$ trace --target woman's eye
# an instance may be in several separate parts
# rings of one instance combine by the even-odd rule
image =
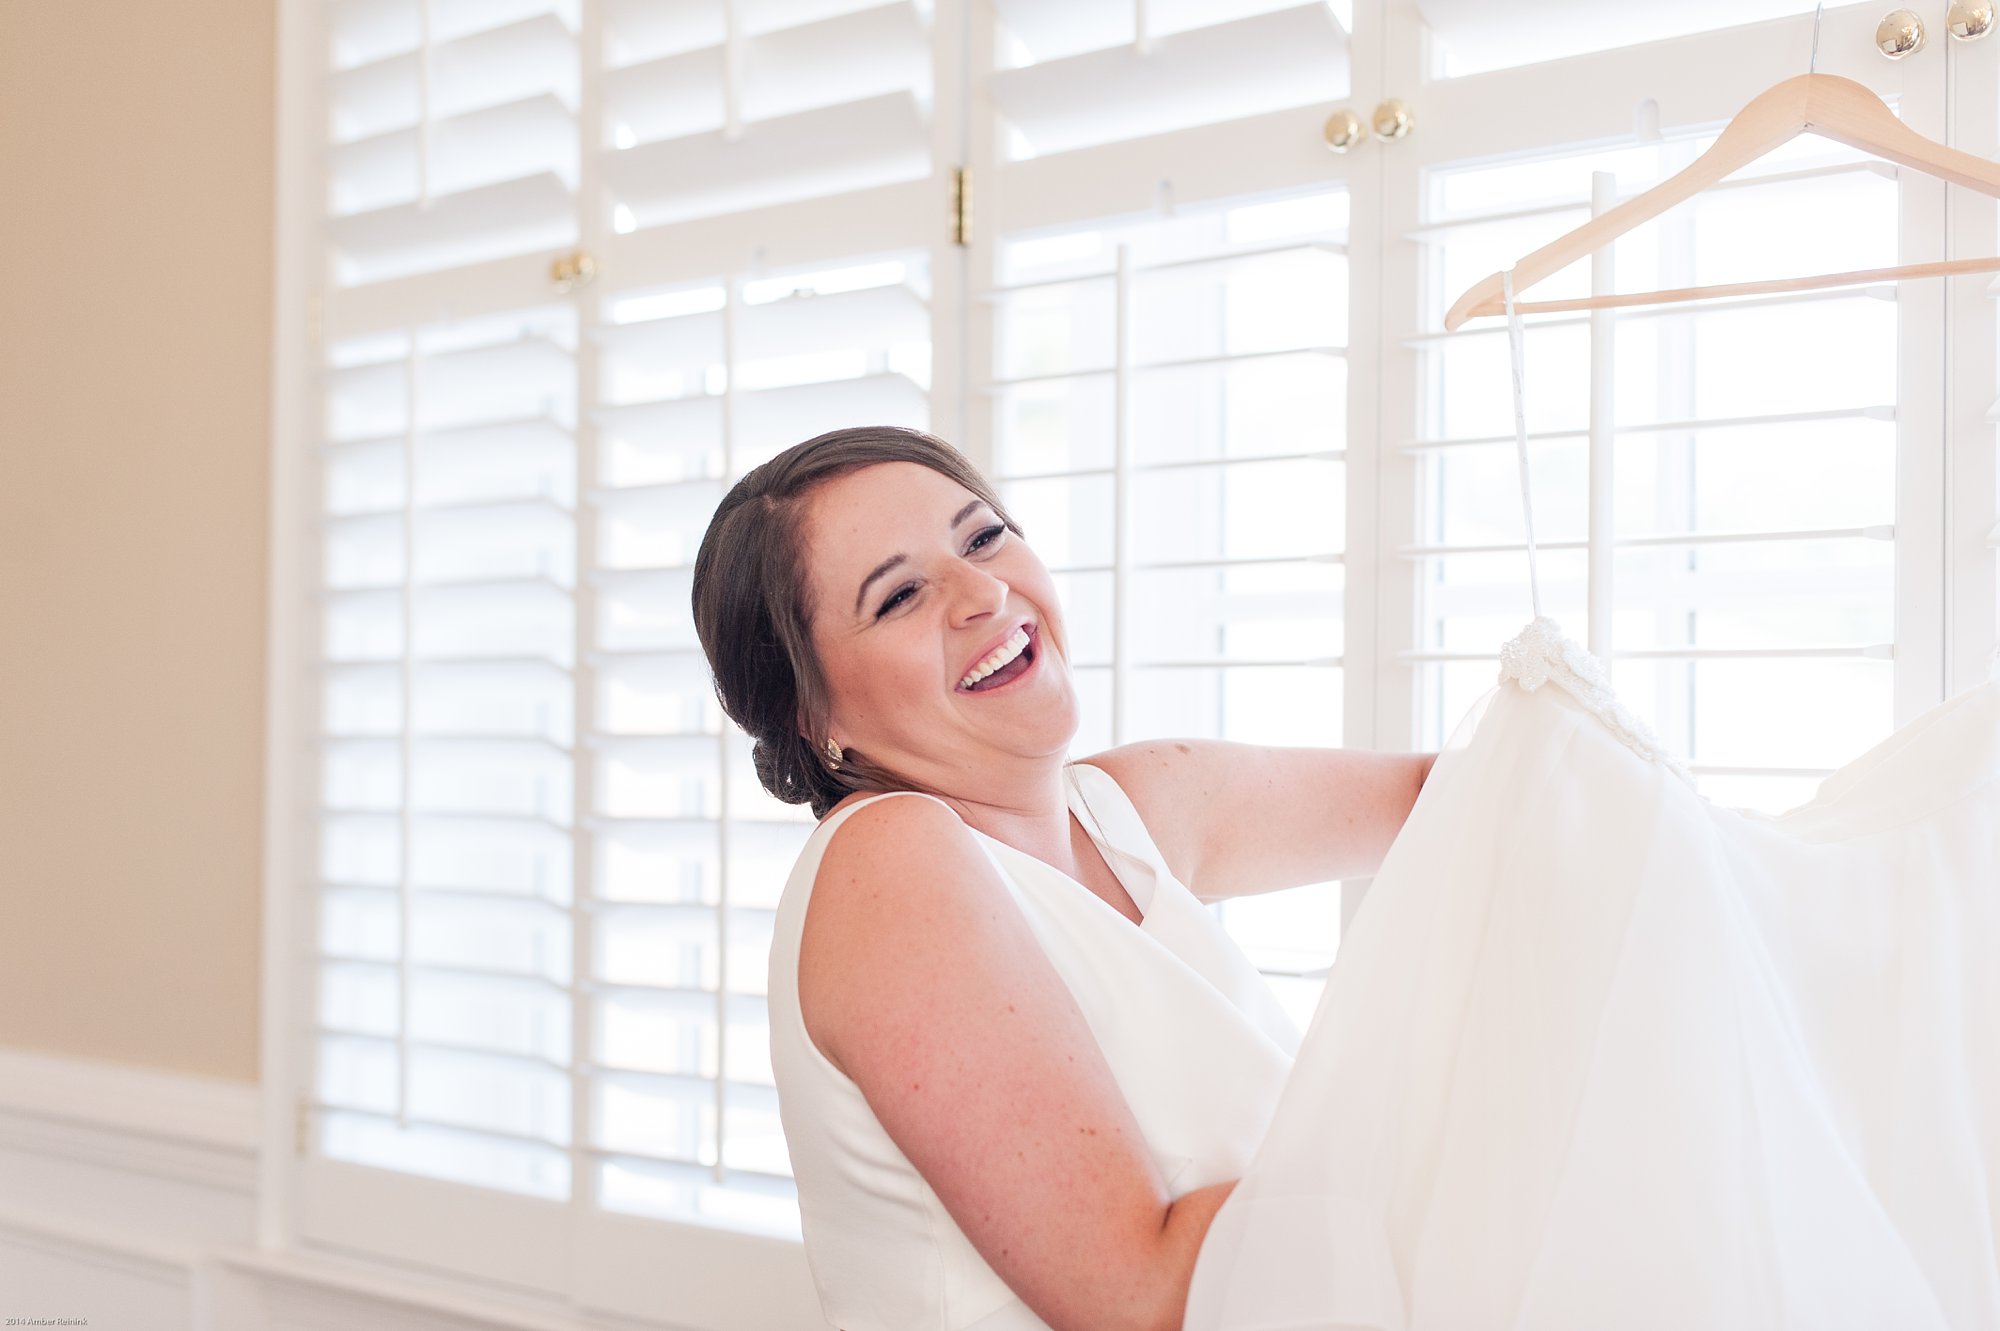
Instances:
[[[984,529],[978,533],[968,547],[968,553],[985,548],[993,543],[1008,530],[1003,524]],[[876,618],[881,618],[897,607],[909,596],[914,594],[914,586],[907,586],[900,589],[883,602],[877,612]]]

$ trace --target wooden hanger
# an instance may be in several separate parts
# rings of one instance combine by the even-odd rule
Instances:
[[[1620,204],[1520,260],[1513,269],[1517,294],[1808,131],[1994,197],[2000,197],[2000,165],[1928,139],[1904,125],[1881,99],[1857,81],[1827,74],[1808,73],[1788,79],[1759,94],[1729,122],[1715,142],[1694,162],[1664,182]],[[1805,277],[1533,303],[1516,302],[1516,311],[1541,313],[1656,304],[1733,295],[1750,295],[1826,288],[1908,278],[2000,271],[2000,256]],[[1445,330],[1455,330],[1472,317],[1505,313],[1501,274],[1493,273],[1458,297],[1444,319]]]

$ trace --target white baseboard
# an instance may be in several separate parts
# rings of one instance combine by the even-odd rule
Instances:
[[[332,1255],[275,1253],[246,1249],[218,1252],[214,1257],[227,1278],[255,1286],[273,1331],[366,1327],[373,1331],[673,1331],[667,1324],[597,1316],[582,1321],[564,1310],[537,1308],[530,1302],[506,1303],[472,1294],[431,1279],[401,1273]]]
[[[12,1206],[0,1206],[0,1246],[36,1251],[52,1259],[100,1268],[178,1288],[187,1287],[202,1256],[197,1248],[52,1219]]]

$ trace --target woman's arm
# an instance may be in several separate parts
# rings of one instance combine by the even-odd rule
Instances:
[[[829,841],[814,884],[801,941],[798,989],[808,1032],[822,1052],[859,1086],[882,1125],[1002,1280],[1055,1331],[1178,1331],[1199,1244],[1230,1183],[1173,1198],[1083,1016],[986,853],[952,811],[926,798],[878,800],[848,816]]]
[[[1224,741],[1185,739],[1148,741],[1122,746],[1086,760],[1107,770],[1132,799],[1170,864],[1197,898],[1206,901],[1338,879],[1372,876],[1404,823],[1437,754],[1386,754],[1355,749],[1261,746]]]

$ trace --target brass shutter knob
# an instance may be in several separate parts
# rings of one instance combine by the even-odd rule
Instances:
[[[1375,135],[1386,141],[1393,141],[1406,136],[1412,128],[1412,117],[1401,99],[1391,98],[1381,103],[1374,111],[1372,119]]]
[[[1992,0],[1954,0],[1949,9],[1946,22],[1949,36],[1960,41],[1975,41],[1985,36],[1995,27],[1996,7]]]
[[[1883,56],[1892,59],[1901,59],[1920,51],[1925,44],[1926,32],[1921,18],[1910,9],[1898,9],[1885,16],[1876,30],[1876,43]]]
[[[558,292],[565,294],[590,283],[596,273],[596,263],[592,257],[581,251],[573,251],[554,260],[551,265],[550,272],[551,279]]]
[[[1323,128],[1323,137],[1328,149],[1336,153],[1344,153],[1366,137],[1366,128],[1356,113],[1349,109],[1343,108],[1329,116]]]

